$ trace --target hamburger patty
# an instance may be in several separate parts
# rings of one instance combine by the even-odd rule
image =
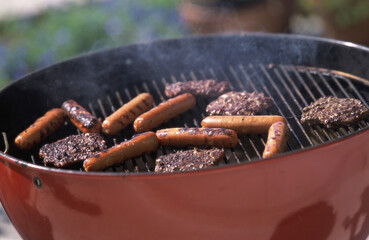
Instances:
[[[49,144],[42,146],[39,152],[39,155],[43,160],[46,165],[51,165],[57,167],[66,167],[85,160],[86,159],[95,155],[99,152],[107,148],[105,141],[100,134],[94,133],[81,133],[83,134],[69,136],[65,138]]]
[[[200,96],[211,97],[217,97],[222,94],[229,90],[229,86],[228,82],[224,81],[219,82],[211,79],[207,80],[192,81],[184,82],[179,82],[171,84],[166,84],[165,88],[165,92],[166,96],[171,97],[173,97],[179,95],[183,93],[190,93],[194,95]]]
[[[198,149],[196,148],[192,150],[182,150],[175,153],[170,154],[162,156],[156,159],[155,172],[169,172],[182,171],[195,170],[199,169],[206,168],[213,165],[218,163],[224,156],[224,152],[222,149],[218,149],[214,148],[209,150],[203,149]]]
[[[244,92],[236,92],[232,91],[224,94],[215,100],[209,103],[206,108],[206,112],[210,115],[226,115],[230,116],[235,115],[254,115],[258,113],[271,107],[272,105],[272,99],[269,97],[265,97],[264,93],[254,92],[251,93],[243,91]]]
[[[368,117],[369,117],[369,110],[360,100],[351,98],[339,98],[330,96],[328,97],[323,97],[312,103],[308,106],[302,109],[301,123],[311,125],[324,125],[329,128],[334,127],[348,126],[356,123]]]

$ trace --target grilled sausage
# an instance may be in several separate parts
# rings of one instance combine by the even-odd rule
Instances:
[[[100,153],[94,157],[85,160],[83,166],[86,171],[98,171],[123,162],[128,159],[139,156],[143,154],[151,152],[156,150],[159,146],[157,137],[154,132],[147,132],[145,133],[139,134],[133,137],[131,140],[123,142],[121,144],[114,146],[107,150]]]
[[[174,117],[190,109],[195,106],[196,102],[195,97],[189,93],[185,93],[170,99],[160,104],[156,107],[145,113],[139,116],[134,122],[134,130],[137,132],[143,132],[151,130],[156,127],[163,123],[168,121]]]
[[[276,122],[283,122],[285,121],[282,116],[270,115],[263,116],[210,116],[203,119],[201,123],[202,127],[206,127],[225,128],[231,129],[235,131],[239,134],[262,134],[267,133],[271,125]]]
[[[101,129],[101,124],[100,120],[99,120],[76,102],[77,101],[71,100],[67,100],[62,104],[62,108],[64,109],[72,123],[81,131],[84,133],[99,133]]]
[[[105,134],[109,135],[113,135],[126,127],[138,117],[138,116],[152,108],[153,102],[153,97],[148,93],[142,93],[137,96],[133,99],[121,107],[116,111],[104,120],[102,124],[102,129]]]
[[[16,146],[20,149],[24,150],[28,150],[37,144],[41,142],[48,136],[60,127],[62,126],[65,121],[66,117],[65,113],[62,109],[58,108],[54,108],[45,113],[42,117],[38,118],[34,123],[16,137],[15,142]]]
[[[167,129],[161,129],[156,132],[160,145],[165,146],[183,147],[188,146],[195,146],[200,147],[204,146],[225,147],[234,147],[237,143],[238,138],[236,132],[230,129],[218,128],[169,128]]]
[[[268,134],[268,138],[265,147],[263,154],[263,158],[269,157],[275,155],[284,151],[286,147],[289,133],[288,125],[284,122],[275,122],[277,123],[273,123],[269,130]]]

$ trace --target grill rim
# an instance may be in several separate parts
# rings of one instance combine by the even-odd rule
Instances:
[[[158,43],[164,44],[175,41],[182,40],[192,40],[200,39],[204,40],[214,38],[212,37],[221,38],[246,37],[272,37],[276,39],[282,40],[286,38],[291,39],[298,39],[306,41],[313,41],[331,44],[334,44],[364,51],[369,53],[369,48],[358,44],[337,40],[318,37],[300,35],[282,34],[254,33],[256,34],[223,34],[221,35],[217,34],[205,36],[192,36],[179,39],[161,39],[147,43],[137,43],[125,46],[120,46],[115,48],[99,50],[71,58],[45,67],[32,72],[14,81],[6,86],[0,91],[0,95],[13,85],[25,82],[30,78],[39,73],[46,71],[53,70],[54,67],[59,67],[64,64],[76,61],[80,61],[87,57],[95,56],[101,53],[108,54],[111,52],[125,48],[137,48],[143,45],[149,46]],[[120,176],[158,175],[168,175],[187,174],[211,171],[217,171],[220,169],[226,169],[240,166],[244,164],[257,164],[257,162],[265,162],[259,160],[282,159],[287,155],[297,154],[302,151],[307,151],[333,144],[339,141],[346,141],[346,139],[359,134],[368,130],[369,126],[336,139],[322,143],[316,146],[311,146],[280,154],[280,155],[264,159],[259,159],[255,161],[246,161],[238,163],[231,163],[221,166],[214,166],[210,168],[196,170],[185,172],[162,173],[148,172],[85,172],[67,169],[60,169],[38,165],[20,159],[4,153],[0,150],[0,156],[6,160],[11,160],[13,164],[25,167],[49,172],[66,173],[76,175],[87,175]],[[332,70],[330,71],[342,72],[346,72],[339,70]],[[357,76],[351,73],[346,73],[355,76]]]
[[[88,176],[92,177],[94,176],[117,177],[136,177],[141,176],[146,177],[159,176],[174,176],[200,174],[210,174],[214,172],[223,171],[229,171],[236,167],[237,168],[246,165],[263,164],[267,164],[271,161],[283,161],[286,156],[292,157],[299,154],[310,151],[318,151],[322,148],[326,148],[342,141],[350,141],[350,138],[357,137],[369,131],[369,126],[352,133],[347,134],[347,135],[331,141],[325,142],[315,146],[311,146],[304,148],[298,149],[294,151],[285,152],[272,157],[264,158],[253,161],[245,161],[238,163],[229,163],[225,165],[221,166],[215,165],[211,167],[207,168],[181,172],[159,173],[153,171],[147,172],[106,172],[102,171],[92,172],[80,171],[69,169],[62,169],[43,166],[24,161],[7,154],[5,154],[0,150],[0,157],[10,163],[25,168],[30,168],[42,172],[51,173],[72,175],[77,176]]]

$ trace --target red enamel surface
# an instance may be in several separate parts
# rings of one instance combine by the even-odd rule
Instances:
[[[31,166],[25,167],[1,156],[0,163],[0,197],[3,205],[14,226],[24,239],[201,239],[228,239],[279,240],[312,239],[317,240],[330,239],[338,240],[342,239],[365,240],[369,232],[369,152],[366,145],[369,140],[369,130],[354,135],[332,143],[263,161],[200,171],[174,174],[153,174],[119,175],[88,174],[59,172]],[[42,183],[41,188],[37,188],[32,181],[33,177],[38,177]]]

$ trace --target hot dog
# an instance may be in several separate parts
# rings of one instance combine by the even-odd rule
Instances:
[[[289,133],[288,125],[284,122],[275,122],[277,123],[273,123],[268,132],[268,137],[263,154],[263,158],[269,157],[275,155],[284,151],[286,147]]]
[[[54,108],[45,113],[42,117],[38,118],[34,123],[16,137],[15,142],[16,146],[20,149],[24,150],[28,150],[43,140],[53,132],[63,125],[65,121],[66,117],[65,113],[62,109],[58,108]]]
[[[142,154],[151,152],[156,150],[159,146],[157,137],[154,132],[148,132],[140,134],[133,137],[131,140],[123,142],[121,144],[114,146],[107,150],[102,152],[95,156],[91,158],[85,159],[83,166],[86,171],[97,171],[102,170],[106,168],[123,162],[128,159],[142,155]]]
[[[262,134],[267,133],[271,125],[276,122],[283,122],[285,121],[282,116],[270,115],[263,116],[210,116],[203,119],[200,126],[205,127],[226,128],[231,129],[235,131],[239,134]]]
[[[169,128],[167,129],[161,129],[156,132],[160,145],[165,146],[183,147],[188,146],[194,146],[198,147],[205,146],[224,147],[227,148],[236,146],[238,138],[236,132],[230,129],[218,128]]]
[[[138,116],[152,108],[153,102],[153,97],[148,93],[142,93],[137,96],[126,104],[121,107],[116,111],[104,120],[102,124],[102,129],[105,134],[109,135],[113,135],[126,127],[138,117]]]
[[[62,109],[64,109],[72,123],[81,131],[84,133],[99,133],[101,130],[101,124],[100,120],[99,120],[76,102],[77,101],[71,100],[66,100],[62,105]]]
[[[195,97],[189,93],[185,93],[170,99],[160,104],[156,107],[141,115],[134,121],[134,130],[137,132],[143,132],[151,130],[156,127],[163,123],[168,121],[174,117],[190,109],[195,106],[196,102]]]

